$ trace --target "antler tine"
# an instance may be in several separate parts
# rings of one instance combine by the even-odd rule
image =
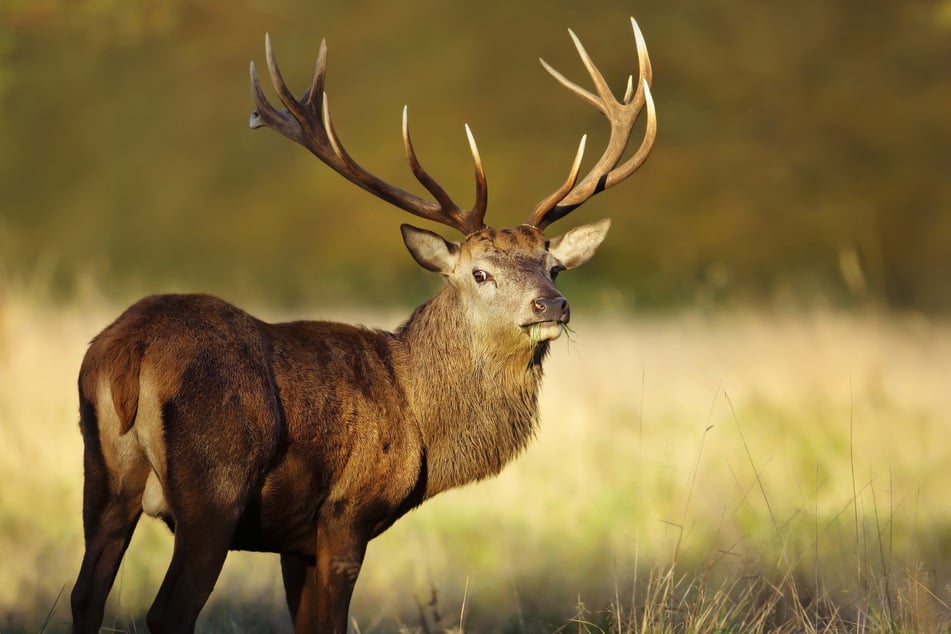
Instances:
[[[603,105],[596,95],[586,90],[577,84],[569,80],[562,74],[547,63],[543,58],[539,58],[539,60],[547,72],[551,75],[564,86],[573,92],[598,110],[604,113]]]
[[[406,155],[414,176],[455,219],[462,228],[462,232],[468,234],[481,229],[484,225],[483,221],[487,206],[487,181],[479,152],[474,137],[467,123],[465,129],[475,167],[476,191],[476,200],[472,209],[467,211],[459,209],[440,185],[425,170],[419,162],[410,136],[408,124],[408,106],[404,106],[402,124],[402,130]]]
[[[572,39],[576,49],[596,88],[599,96],[599,110],[606,115],[609,115],[608,103],[615,98],[609,86],[603,76],[590,57],[577,35],[569,28],[569,34]]]
[[[435,202],[417,196],[386,182],[362,168],[345,150],[334,128],[325,89],[327,42],[322,41],[310,86],[300,100],[296,99],[287,87],[273,53],[270,37],[265,35],[266,58],[273,86],[284,106],[284,110],[278,110],[271,105],[261,89],[254,63],[250,65],[252,95],[258,108],[252,113],[249,124],[252,128],[269,127],[306,148],[319,159],[354,184],[384,200],[410,213],[454,228],[467,235],[481,228],[487,204],[487,190],[484,172],[471,132],[467,131],[476,165],[476,202],[471,210],[462,210],[419,164],[409,138],[404,108],[404,140],[411,169],[418,180],[436,198]]]
[[[554,207],[575,186],[583,157],[585,148],[587,135],[583,135],[580,142],[578,149],[567,179],[560,188],[538,203],[535,207],[529,224],[533,226],[539,226],[546,213]]]
[[[273,86],[283,104],[294,116],[299,122],[305,115],[300,104],[287,87],[274,55],[269,34],[265,33],[266,61]]]
[[[639,66],[641,77],[647,80],[648,86],[652,85],[652,67],[646,43],[641,30],[636,20],[632,16],[631,20],[632,28],[635,36],[636,48],[639,59]]]
[[[302,97],[302,103],[311,108],[314,108],[320,95],[324,95],[324,85],[326,73],[327,49],[326,39],[322,39],[319,50],[311,85]]]
[[[422,167],[418,160],[410,135],[408,125],[408,106],[404,105],[402,116],[402,132],[407,159],[414,175],[417,179],[436,199],[441,204],[448,207],[453,205],[451,199],[447,193]]]
[[[656,138],[657,126],[655,105],[646,79],[641,82],[647,113],[647,120],[644,138],[638,149],[624,164],[608,173],[605,181],[604,190],[620,182],[628,177],[642,165],[649,155]]]
[[[484,226],[484,216],[486,212],[488,201],[488,192],[486,175],[478,148],[473,134],[468,124],[465,124],[465,129],[474,163],[474,167],[476,187],[476,200],[470,213],[471,217],[469,224],[473,227],[470,232],[478,229]]]
[[[636,51],[638,58],[639,76],[640,80],[637,85],[637,93],[633,97],[629,97],[629,93],[633,84],[633,78],[629,77],[628,91],[625,95],[624,104],[636,103],[641,104],[636,107],[640,108],[645,97],[643,86],[645,81],[648,89],[652,83],[652,66],[650,60],[649,55],[643,35],[635,19],[632,16],[631,20],[632,28],[634,32]]]
[[[542,229],[566,215],[595,195],[627,178],[642,165],[651,151],[656,135],[656,112],[650,90],[652,71],[645,41],[636,22],[632,17],[631,22],[634,33],[638,58],[639,78],[635,92],[633,77],[629,77],[623,99],[619,101],[608,86],[603,76],[573,32],[569,31],[578,53],[594,84],[598,94],[591,93],[567,79],[542,60],[543,67],[563,85],[604,114],[610,123],[611,129],[609,141],[603,155],[582,180],[576,184],[577,166],[573,166],[569,181],[537,204],[527,223]],[[647,121],[644,139],[636,152],[622,165],[618,166],[630,138],[634,125],[646,104]],[[580,154],[575,160],[580,163]]]

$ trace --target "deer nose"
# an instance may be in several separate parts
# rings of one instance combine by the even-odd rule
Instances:
[[[568,322],[570,314],[570,308],[566,299],[560,295],[553,297],[539,297],[534,300],[533,304],[536,314],[540,321],[551,321]]]

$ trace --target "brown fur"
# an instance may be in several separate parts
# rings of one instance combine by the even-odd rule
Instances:
[[[422,265],[440,271],[449,282],[393,333],[328,322],[265,323],[220,300],[206,295],[160,295],[139,300],[92,341],[79,373],[80,424],[85,443],[84,525],[87,548],[73,595],[74,632],[97,632],[109,589],[142,510],[161,516],[176,533],[172,562],[147,620],[151,631],[191,631],[230,548],[281,553],[288,603],[298,632],[345,632],[350,595],[369,541],[422,501],[444,490],[496,474],[525,447],[535,430],[541,367],[549,342],[532,343],[525,324],[546,320],[568,321],[568,305],[554,288],[551,272],[559,263],[539,230],[527,227],[499,231],[488,227],[455,246],[431,233],[404,227],[408,246]],[[492,282],[475,283],[472,268],[491,270]],[[601,238],[581,254],[587,260]]]

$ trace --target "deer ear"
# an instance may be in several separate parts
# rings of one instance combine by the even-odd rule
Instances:
[[[458,258],[459,244],[447,241],[436,233],[406,224],[400,226],[404,242],[412,256],[420,265],[428,270],[444,274],[450,273],[454,268]]]
[[[610,219],[605,219],[597,222],[573,228],[564,234],[552,239],[549,243],[549,252],[567,269],[572,269],[585,263],[592,257],[606,236],[611,223]]]

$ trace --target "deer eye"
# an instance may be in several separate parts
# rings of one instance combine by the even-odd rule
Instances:
[[[557,278],[558,274],[566,269],[565,267],[560,265],[555,265],[557,266],[552,267],[550,271],[550,275],[553,282]]]
[[[484,284],[492,279],[492,276],[487,272],[483,270],[479,269],[475,269],[472,273],[474,279],[476,283],[480,285]]]

